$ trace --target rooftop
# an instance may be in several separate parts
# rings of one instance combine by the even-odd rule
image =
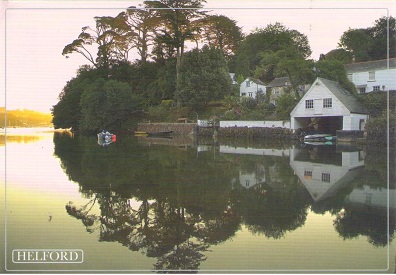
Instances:
[[[290,84],[290,82],[289,77],[279,77],[281,78],[276,78],[269,83],[268,86],[269,87],[280,87],[289,86]]]
[[[368,71],[379,70],[383,70],[387,69],[387,59],[383,59],[385,60],[378,60],[363,62],[354,63],[346,64],[345,67],[348,73],[363,72]],[[389,61],[389,68],[396,68],[396,58],[390,58]]]
[[[364,114],[368,112],[364,109],[364,108],[358,101],[355,96],[344,88],[337,82],[322,78],[318,78],[338,99],[351,113],[357,113]]]

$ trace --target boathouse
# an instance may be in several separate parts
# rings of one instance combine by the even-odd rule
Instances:
[[[346,131],[363,131],[368,117],[367,113],[362,106],[352,94],[341,86],[338,82],[333,81],[318,77],[290,114],[291,118],[291,130],[303,129],[336,135],[337,131],[341,130]]]

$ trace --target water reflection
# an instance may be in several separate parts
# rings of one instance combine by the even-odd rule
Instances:
[[[373,246],[386,246],[388,242],[387,193],[386,173],[383,169],[383,161],[371,156],[371,151],[352,148],[287,146],[283,145],[249,144],[236,145],[228,140],[217,143],[192,140],[184,140],[179,143],[169,139],[138,139],[123,136],[105,150],[98,148],[94,137],[71,137],[54,135],[55,155],[60,158],[63,169],[71,180],[78,183],[80,191],[88,200],[87,204],[79,206],[70,201],[66,206],[66,211],[75,218],[81,220],[89,233],[98,233],[99,241],[117,242],[133,251],[140,251],[148,257],[156,258],[154,270],[198,270],[202,262],[206,260],[211,247],[232,239],[243,225],[253,234],[276,240],[287,237],[288,232],[294,231],[305,224],[309,211],[320,214],[330,212],[334,218],[334,228],[343,240],[365,235]],[[390,207],[390,240],[395,229],[393,214],[395,209]],[[390,191],[394,195],[394,185]]]

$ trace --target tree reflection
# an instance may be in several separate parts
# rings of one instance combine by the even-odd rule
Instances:
[[[96,138],[54,136],[55,154],[60,159],[62,167],[71,180],[78,183],[80,191],[88,201],[85,205],[79,206],[71,202],[66,205],[67,213],[81,221],[90,233],[96,232],[100,242],[117,242],[133,251],[138,251],[158,260],[152,268],[158,272],[198,271],[201,263],[206,260],[211,246],[230,240],[243,225],[252,233],[274,239],[283,238],[290,232],[304,225],[310,208],[320,214],[330,211],[335,217],[334,227],[345,240],[362,235],[368,236],[369,242],[376,246],[383,246],[386,242],[386,219],[375,212],[360,212],[348,206],[346,198],[359,183],[354,181],[331,198],[315,203],[309,193],[289,165],[289,159],[285,157],[257,156],[206,153],[202,151],[198,156],[194,148],[184,149],[168,146],[145,146],[137,143],[135,139],[121,136],[116,143],[104,150],[96,146]],[[243,176],[249,176],[257,182],[249,187],[243,184]],[[393,235],[394,226],[391,229]]]
[[[375,246],[387,246],[393,238],[395,229],[395,213],[391,213],[388,218],[387,209],[380,209],[368,208],[363,211],[349,207],[336,215],[336,219],[334,221],[334,226],[336,230],[344,240],[349,239],[356,238],[362,235],[367,237],[368,242]],[[389,231],[388,230],[388,220],[389,218]]]
[[[68,214],[76,218],[77,219],[82,220],[82,222],[86,227],[88,232],[92,233],[93,231],[92,227],[97,219],[97,218],[94,214],[90,214],[90,211],[95,203],[96,199],[96,196],[95,198],[90,200],[87,204],[81,207],[78,207],[71,202],[68,203],[65,208]]]
[[[177,271],[182,271],[182,273],[186,273],[186,271],[190,271],[190,273],[196,273],[199,268],[201,262],[206,260],[206,256],[201,253],[207,251],[208,245],[198,243],[194,243],[190,241],[187,241],[177,246],[170,252],[166,253],[159,257],[157,262],[154,266],[154,269],[162,271],[161,273],[166,270],[166,273],[170,272],[174,273]]]

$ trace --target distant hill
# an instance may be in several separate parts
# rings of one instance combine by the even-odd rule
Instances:
[[[25,109],[21,110],[7,110],[7,116],[4,115],[6,111],[4,107],[0,107],[0,127],[5,127],[6,123],[8,127],[52,127],[52,115],[48,113],[44,113]]]

